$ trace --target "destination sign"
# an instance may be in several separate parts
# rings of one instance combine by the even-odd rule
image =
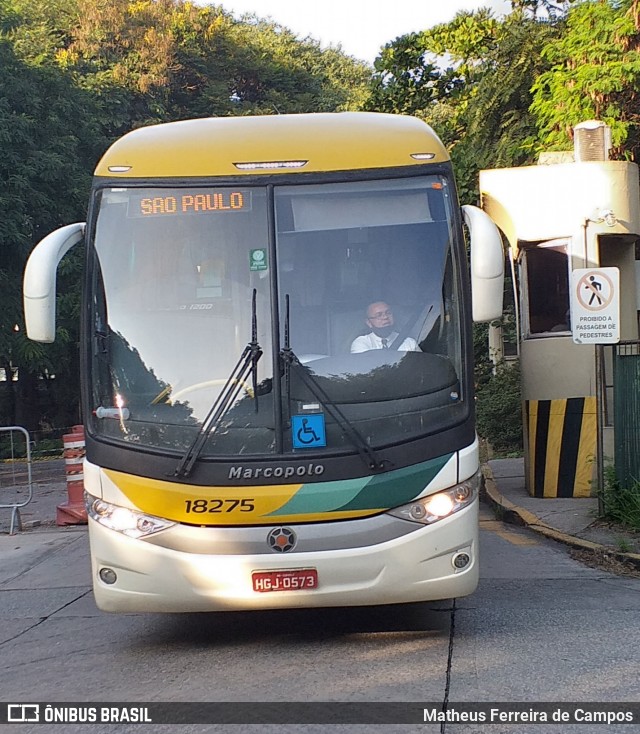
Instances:
[[[183,191],[149,196],[134,195],[129,202],[128,213],[129,217],[148,217],[196,214],[250,211],[252,206],[251,197],[251,192],[247,190],[233,190],[229,189],[217,190]]]

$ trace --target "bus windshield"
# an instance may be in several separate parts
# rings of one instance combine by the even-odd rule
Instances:
[[[183,452],[206,429],[200,453],[203,458],[319,452],[354,452],[354,432],[371,447],[382,447],[445,430],[468,417],[470,407],[464,393],[459,262],[464,250],[453,224],[452,192],[445,176],[425,175],[375,180],[269,186],[195,186],[103,188],[97,192],[95,224],[89,250],[90,316],[89,361],[92,426],[94,435],[145,449]],[[240,378],[233,369],[254,336],[262,354]],[[212,423],[205,424],[221,394],[228,403]]]

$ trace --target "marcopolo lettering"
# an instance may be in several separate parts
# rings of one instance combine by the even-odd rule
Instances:
[[[233,466],[230,468],[228,478],[241,480],[254,479],[292,479],[305,477],[318,476],[322,475],[325,469],[324,465],[311,463],[293,466],[292,465],[259,467]]]

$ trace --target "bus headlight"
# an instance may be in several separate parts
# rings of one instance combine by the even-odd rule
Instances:
[[[110,529],[136,539],[143,538],[166,529],[176,524],[167,520],[128,509],[87,495],[86,502],[88,515],[97,522]]]
[[[434,523],[455,513],[472,503],[478,495],[481,478],[480,471],[471,478],[446,490],[414,500],[410,503],[387,511],[390,515],[407,520],[427,525]]]

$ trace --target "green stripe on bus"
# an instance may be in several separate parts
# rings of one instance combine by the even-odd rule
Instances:
[[[304,484],[292,498],[267,516],[313,514],[377,509],[381,510],[400,505],[411,500],[422,492],[452,457],[451,453],[420,464],[395,470],[378,475],[347,480]]]
[[[306,514],[315,514],[336,511],[344,502],[346,497],[350,499],[357,497],[365,484],[372,480],[371,476],[361,478],[326,482],[303,484],[297,492],[283,505],[266,516]]]
[[[420,464],[373,477],[357,496],[337,509],[341,511],[369,509],[386,509],[406,503],[418,496],[433,480],[454,454],[450,453]]]

